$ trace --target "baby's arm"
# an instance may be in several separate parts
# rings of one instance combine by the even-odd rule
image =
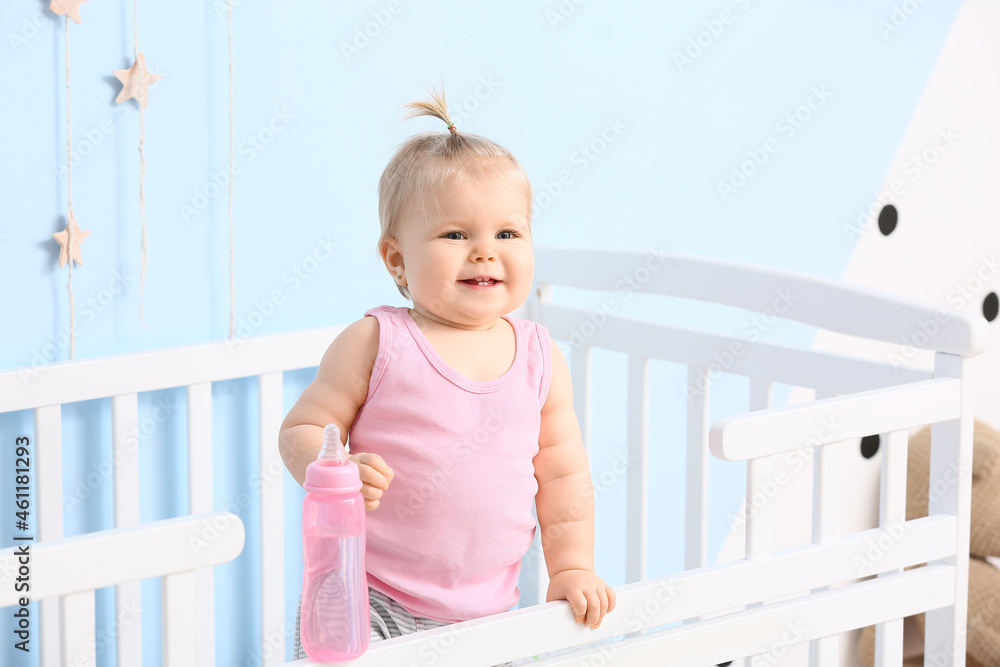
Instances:
[[[358,410],[366,399],[373,365],[378,352],[379,337],[378,321],[373,317],[365,317],[344,329],[331,344],[320,363],[315,380],[307,387],[286,416],[279,431],[278,446],[283,461],[293,478],[300,484],[304,483],[306,466],[315,460],[322,446],[324,426],[331,423],[337,423],[344,443]],[[368,453],[350,454],[351,460],[358,464],[363,484],[362,491],[367,509],[375,509],[383,492],[388,486],[394,473],[379,455]]]
[[[592,627],[599,627],[604,616],[615,608],[615,591],[595,574],[594,557],[595,528],[593,488],[585,449],[572,405],[572,388],[568,367],[560,348],[552,341],[552,377],[547,398],[542,410],[538,453],[534,460],[538,490],[535,502],[541,533],[541,540],[550,581],[546,601],[565,599],[570,603],[577,621]]]

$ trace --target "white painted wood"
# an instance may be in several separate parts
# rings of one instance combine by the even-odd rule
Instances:
[[[187,386],[186,391],[188,450],[189,512],[195,514],[210,512],[213,508],[212,418],[212,383],[205,382]],[[196,621],[195,633],[197,648],[197,667],[213,667],[215,652],[215,618],[214,573],[212,568],[201,568],[195,574],[197,590],[202,591],[195,613]]]
[[[592,374],[591,347],[586,346],[572,349],[569,361],[573,394],[573,406],[580,426],[582,438],[589,458],[591,451],[592,407],[591,394],[591,378]]]
[[[840,538],[841,518],[842,445],[840,442],[810,449],[812,456],[814,482],[813,515],[813,542],[817,544],[829,544]],[[810,656],[812,667],[836,667],[840,665],[840,644],[839,637],[835,635],[817,639],[810,643]],[[821,400],[834,397],[830,392],[816,391],[813,400]]]
[[[870,624],[883,617],[910,615],[926,608],[950,604],[954,597],[952,568],[940,565],[912,570],[888,579],[871,580],[823,592],[808,598],[780,602],[722,616],[688,623],[666,630],[616,642],[614,658],[595,664],[586,659],[601,654],[601,647],[533,663],[539,666],[605,664],[635,666],[663,666],[664,656],[670,656],[669,664],[702,667],[743,655],[768,652],[785,639],[800,642]],[[692,589],[690,583],[702,575],[693,572],[681,575],[674,580],[658,579],[618,588],[620,614],[609,614],[597,631],[576,624],[565,602],[555,602],[413,634],[390,641],[373,643],[365,655],[351,663],[353,667],[394,667],[411,664],[427,664],[428,654],[433,653],[435,667],[463,667],[492,664],[593,642],[678,620],[702,605],[686,604],[705,589]],[[759,563],[726,565],[726,568],[745,571]],[[319,665],[312,661],[300,661],[295,665]],[[759,564],[775,562],[771,558]]]
[[[710,449],[716,457],[730,461],[743,460],[861,437],[873,433],[883,433],[922,424],[956,418],[959,413],[960,382],[950,377],[924,381],[816,401],[812,403],[788,406],[721,419],[713,424],[710,433]]]
[[[687,390],[686,479],[685,514],[685,570],[706,566],[707,562],[708,504],[708,440],[711,381],[707,369],[689,366],[687,370]]]
[[[283,417],[282,372],[258,375],[259,413],[259,452],[260,472],[259,489],[261,508],[261,568],[261,616],[262,628],[261,645],[264,667],[283,664],[285,651],[284,610],[284,568],[283,479],[285,471],[277,446],[279,429]],[[264,641],[268,641],[271,649],[265,650]]]
[[[907,431],[903,430],[884,434],[882,448],[880,494],[880,511],[879,526],[893,534],[905,531],[906,505],[907,439]],[[894,667],[901,664],[903,652],[903,619],[896,619],[876,625],[875,662],[876,667]],[[879,577],[890,576],[892,573],[882,573]]]
[[[535,247],[535,281],[612,292],[623,277],[645,266],[650,276],[642,285],[643,293],[685,297],[759,311],[762,299],[769,299],[780,317],[841,333],[895,343],[913,338],[913,323],[925,320],[937,321],[940,307],[934,304],[870,287],[793,271],[710,258],[648,251]],[[988,325],[980,316],[953,311],[933,336],[916,347],[960,354],[976,354],[984,350],[989,334]]]
[[[882,582],[867,582],[818,594],[803,601],[791,601],[759,607],[727,616],[684,625],[674,629],[617,643],[614,648],[594,649],[533,663],[539,667],[568,667],[588,664],[587,657],[602,655],[615,658],[607,664],[656,667],[663,665],[663,656],[670,656],[670,667],[699,667],[730,659],[734,655],[755,654],[765,656],[759,664],[774,664],[794,643],[817,638],[828,632],[840,632],[855,628],[858,624],[883,615],[906,615],[907,611],[941,603],[951,597],[948,591],[934,590],[926,599],[913,589],[914,582],[902,576],[877,588]],[[947,580],[949,572],[943,568],[926,573],[920,587]]]
[[[39,600],[94,590],[127,581],[138,580],[215,565],[233,560],[242,550],[245,536],[242,522],[238,516],[224,512],[212,513],[168,519],[133,527],[96,532],[36,544],[31,548],[32,600]],[[0,570],[17,566],[13,548],[0,550]],[[17,595],[11,586],[0,589],[0,608],[16,604]]]
[[[587,345],[688,365],[752,377],[766,377],[773,381],[798,386],[808,386],[840,393],[850,393],[927,379],[933,375],[928,371],[870,361],[848,356],[779,344],[733,338],[698,330],[621,317],[610,316],[587,340]],[[558,339],[569,340],[572,331],[587,314],[584,310],[562,306],[542,304],[540,308],[550,333]],[[733,355],[732,361],[723,369],[717,357],[723,351]]]
[[[752,459],[746,461],[745,526],[745,557],[751,561],[769,557],[771,552],[771,532],[774,528],[766,521],[768,514],[755,511],[761,503],[767,503],[767,497],[762,490],[773,478],[775,468],[770,456]],[[749,410],[754,411],[766,410],[772,406],[773,386],[771,381],[753,376],[750,380],[749,399]]]
[[[814,457],[813,541],[818,544],[827,544],[840,538],[841,530],[841,496],[843,485],[843,456],[842,443],[837,442],[817,447],[817,452]]]
[[[112,426],[114,527],[119,528],[138,526],[140,521],[139,464],[139,437],[138,398],[135,393],[112,397]],[[140,665],[142,661],[142,626],[141,621],[124,625],[115,634],[115,639],[119,663]],[[141,581],[120,583],[115,589],[115,618],[125,618],[132,609],[141,614]]]
[[[163,667],[188,667],[197,664],[199,660],[214,662],[214,654],[209,656],[199,656],[197,651],[196,616],[191,612],[197,608],[200,597],[197,590],[195,572],[185,572],[163,576],[161,583],[162,590],[163,624],[162,645]]]
[[[932,447],[929,474],[930,493],[929,510],[931,514],[949,514],[958,518],[955,553],[941,562],[954,566],[955,605],[930,612],[926,615],[925,656],[935,656],[943,667],[964,667],[968,589],[968,547],[970,536],[971,490],[971,475],[973,455],[973,415],[974,359],[939,353],[935,358],[935,375],[944,378],[959,378],[961,382],[961,410],[954,420],[932,425]]]
[[[43,371],[27,380],[17,370],[0,373],[0,412],[4,412],[184,386],[201,383],[247,377],[268,373],[315,367],[330,344],[346,326],[342,325],[229,341],[223,341],[130,354],[50,364]]]
[[[93,591],[84,591],[66,595],[58,601],[61,609],[62,645],[61,664],[84,667],[96,667],[95,620],[95,596]]]
[[[38,510],[37,539],[41,541],[57,540],[63,537],[63,495],[61,405],[45,405],[34,410],[34,438],[32,449],[36,463],[35,471],[37,484],[35,497]],[[59,600],[44,600],[39,603],[40,667],[60,667],[62,634]],[[0,389],[0,403],[8,396]],[[36,593],[32,599],[39,599]]]
[[[627,426],[628,449],[626,547],[626,582],[630,583],[646,579],[647,555],[649,431],[649,359],[630,355],[628,370],[628,403]]]

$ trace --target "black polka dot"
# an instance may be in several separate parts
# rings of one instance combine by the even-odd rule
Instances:
[[[888,236],[895,230],[898,220],[898,210],[891,204],[883,207],[879,215],[878,221],[879,229],[883,235]]]
[[[983,315],[987,320],[991,322],[996,319],[998,312],[998,297],[995,292],[991,292],[983,299],[982,309]]]
[[[860,451],[862,456],[866,459],[870,459],[878,452],[880,445],[880,435],[870,435],[862,438],[860,445]]]
[[[732,661],[726,661],[728,662],[720,663],[716,666],[718,667],[726,667],[732,664]]]

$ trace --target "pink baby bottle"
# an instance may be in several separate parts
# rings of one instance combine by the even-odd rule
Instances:
[[[307,492],[304,500],[302,525],[304,554],[304,577],[300,632],[303,648],[311,659],[324,662],[344,661],[356,658],[365,652],[369,644],[370,628],[367,581],[364,561],[365,545],[365,512],[358,466],[350,460],[341,442],[338,425],[330,424],[325,427],[323,447],[316,461],[308,465],[304,487]]]

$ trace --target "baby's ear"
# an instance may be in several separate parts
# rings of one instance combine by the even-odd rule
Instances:
[[[996,476],[1000,470],[1000,432],[981,421],[976,420],[974,424],[973,477],[977,481],[990,479]]]

